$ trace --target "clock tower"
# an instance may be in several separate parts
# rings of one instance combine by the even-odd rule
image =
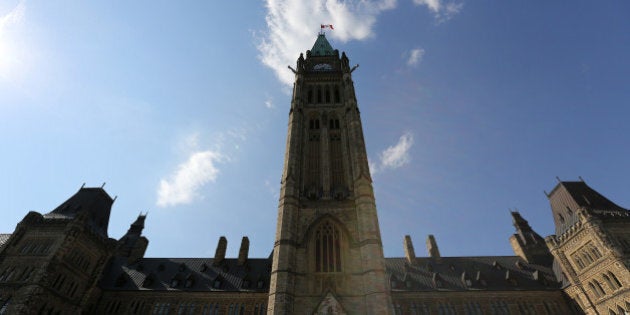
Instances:
[[[392,304],[385,268],[380,232],[359,111],[351,74],[357,67],[350,68],[349,59],[331,46],[324,34],[320,33],[312,49],[299,57],[295,70],[295,81],[289,114],[288,131],[278,210],[277,229],[274,247],[268,309],[269,314],[392,314]]]

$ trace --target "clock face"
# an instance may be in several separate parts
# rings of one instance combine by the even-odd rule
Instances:
[[[327,71],[332,70],[332,66],[330,64],[324,63],[320,63],[322,64],[316,64],[313,68],[313,70],[318,71]]]

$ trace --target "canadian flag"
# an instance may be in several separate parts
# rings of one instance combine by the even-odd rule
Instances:
[[[334,28],[332,24],[328,25],[321,24],[321,29],[330,28],[332,30],[334,30]]]

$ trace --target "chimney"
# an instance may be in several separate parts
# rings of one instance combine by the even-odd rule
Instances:
[[[247,236],[243,236],[239,251],[238,260],[238,265],[244,265],[248,258],[249,243],[249,240]]]
[[[226,251],[227,247],[227,239],[223,236],[221,236],[219,240],[215,254],[213,265],[218,265],[222,263],[225,258]]]
[[[403,245],[404,243],[404,248],[405,254],[407,261],[411,264],[415,261],[416,257],[412,241],[410,235],[405,235]]]
[[[433,258],[440,258],[440,255],[438,247],[435,239],[433,235],[428,235],[428,237],[426,243],[427,248],[429,256]]]

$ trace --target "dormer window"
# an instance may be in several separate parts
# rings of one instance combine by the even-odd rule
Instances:
[[[191,288],[194,284],[194,278],[191,276],[186,279],[185,286],[187,288]]]
[[[257,289],[262,289],[264,285],[264,281],[263,280],[259,280],[257,283]]]
[[[154,280],[153,276],[150,275],[148,276],[147,277],[143,283],[142,287],[149,287],[153,285],[154,281]]]
[[[565,223],[565,220],[563,216],[561,215],[563,214],[558,213],[558,217],[559,221],[563,224]]]
[[[213,284],[213,288],[217,289],[220,288],[221,284],[220,278],[219,280],[218,278],[214,280]]]
[[[172,279],[171,283],[171,287],[177,287],[179,284],[179,280],[177,279]]]
[[[311,119],[309,122],[309,129],[314,130],[316,130],[320,128],[320,124],[319,119]]]

